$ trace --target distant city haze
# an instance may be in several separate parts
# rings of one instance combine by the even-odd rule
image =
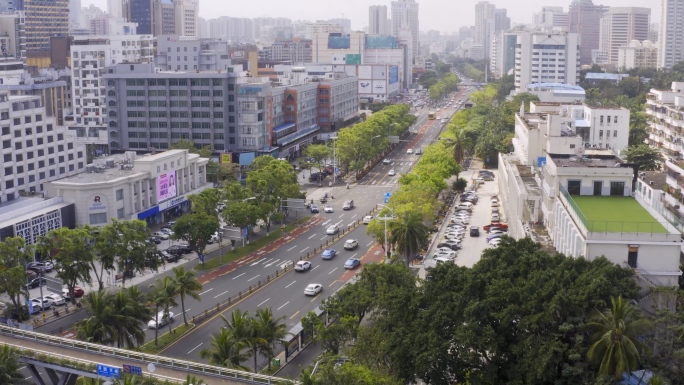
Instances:
[[[237,2],[229,0],[200,0],[199,9],[200,17],[207,19],[225,16],[250,18],[263,17],[285,17],[293,20],[324,20],[343,17],[351,19],[353,29],[361,30],[368,25],[368,6],[373,5],[390,5],[392,1],[356,0],[297,0],[293,1],[271,0],[259,0],[243,2]],[[420,31],[437,30],[447,33],[457,32],[459,27],[474,25],[474,17],[476,0],[420,0]],[[506,8],[513,25],[533,22],[533,13],[540,11],[542,6],[562,6],[566,12],[572,0],[493,0],[488,0],[498,8]],[[651,22],[659,22],[661,7],[661,2],[657,0],[646,1],[640,0],[595,0],[594,4],[618,7],[652,7]],[[86,7],[91,3],[106,11],[106,0],[82,0],[82,6]]]

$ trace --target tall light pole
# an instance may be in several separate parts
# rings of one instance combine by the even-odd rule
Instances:
[[[392,214],[392,216],[377,217],[376,219],[384,221],[384,241],[385,257],[388,258],[389,256],[388,244],[387,231],[387,221],[396,219],[396,217],[394,214],[393,210],[389,207],[385,205],[381,204],[377,204],[380,206],[387,208]]]
[[[336,151],[336,140],[339,138],[336,136],[332,137],[328,137],[328,140],[333,140],[333,184],[337,183],[336,182],[336,177],[338,166],[337,168]]]

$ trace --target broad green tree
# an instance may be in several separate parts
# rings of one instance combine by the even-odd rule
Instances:
[[[19,383],[24,380],[24,377],[20,370],[20,366],[15,349],[8,345],[2,345],[0,348],[0,385],[11,385]]]
[[[19,316],[19,320],[23,320],[30,315],[24,310],[21,294],[27,294],[27,282],[25,264],[32,260],[33,251],[34,249],[32,245],[26,245],[25,241],[23,237],[6,237],[0,244],[0,292],[7,293],[10,299],[12,309],[16,311]]]
[[[331,151],[329,147],[323,144],[314,144],[308,146],[304,151],[304,155],[313,159],[319,170],[319,172],[323,170],[324,163],[326,159],[330,158],[331,154]]]
[[[162,262],[159,256],[159,251],[155,245],[148,242],[149,230],[145,221],[137,220],[119,221],[112,218],[111,228],[111,232],[116,235],[111,241],[110,246],[116,253],[117,257],[115,263],[117,270],[123,275],[121,284],[125,287],[126,279],[136,273],[143,274],[147,268],[156,271]]]
[[[188,198],[192,204],[192,213],[202,213],[218,219],[218,214],[217,207],[221,199],[220,194],[220,190],[213,188],[207,188],[196,194],[189,195]]]
[[[400,385],[404,382],[385,373],[373,370],[361,364],[350,362],[339,363],[333,358],[319,365],[319,369],[310,379],[312,385],[346,385],[350,384],[361,385]]]
[[[186,270],[183,266],[173,268],[173,279],[175,282],[176,294],[180,297],[184,323],[187,327],[188,325],[184,302],[186,295],[198,301],[202,301],[199,293],[202,289],[202,284],[198,282],[194,271],[190,270]]]
[[[599,366],[599,374],[612,376],[616,379],[620,379],[623,373],[630,373],[640,367],[640,352],[648,349],[646,344],[639,339],[653,325],[645,318],[641,317],[638,309],[627,300],[621,297],[611,298],[611,307],[602,311],[595,310],[586,326],[589,330],[593,332],[592,337],[593,343],[587,353],[588,359]]]
[[[175,240],[185,240],[193,250],[199,256],[203,254],[206,247],[220,227],[220,222],[216,216],[211,216],[203,212],[185,214],[178,218],[173,226],[173,235],[170,237]]]
[[[640,170],[658,170],[663,162],[663,157],[660,151],[645,144],[640,144],[628,147],[622,151],[622,156],[629,162],[638,164]]]

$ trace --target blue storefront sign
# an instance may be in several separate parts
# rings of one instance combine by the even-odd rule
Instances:
[[[155,207],[149,209],[138,213],[138,219],[145,219],[149,217],[151,217],[159,213],[159,206],[155,206]]]
[[[115,378],[120,378],[121,370],[121,368],[107,365],[103,364],[97,364],[97,370],[98,376],[102,377]]]
[[[142,368],[137,366],[129,365],[124,364],[123,366],[122,364],[123,372],[123,373],[130,374],[138,375],[142,376]]]

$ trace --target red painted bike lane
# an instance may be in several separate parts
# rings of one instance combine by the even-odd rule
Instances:
[[[308,231],[313,227],[321,223],[323,219],[319,216],[316,216],[303,225],[282,236],[271,243],[241,258],[204,275],[197,280],[203,285],[217,278],[227,274],[235,270],[241,265],[253,262],[263,256],[276,250],[282,246],[292,241]]]

